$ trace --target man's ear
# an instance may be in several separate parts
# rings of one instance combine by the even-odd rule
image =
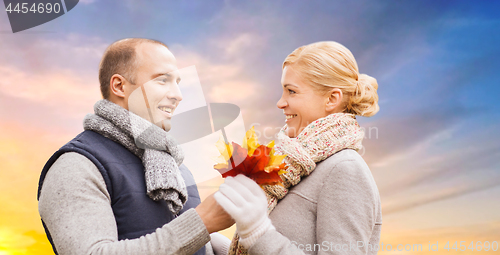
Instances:
[[[125,89],[124,85],[126,81],[124,77],[118,74],[115,74],[111,77],[110,82],[110,94],[111,96],[115,96],[121,98],[125,98]]]
[[[337,88],[335,88],[327,92],[327,96],[328,96],[326,104],[326,112],[330,114],[335,112],[339,112],[342,104],[343,94],[341,90]]]

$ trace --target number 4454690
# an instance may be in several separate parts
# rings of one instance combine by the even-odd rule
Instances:
[[[21,13],[26,13],[30,12],[35,13],[59,13],[61,10],[61,5],[58,3],[50,4],[52,3],[32,3],[34,4],[28,3],[18,3],[14,6],[12,6],[12,2],[11,4],[10,2],[6,9],[6,12],[10,13],[14,12]]]
[[[475,242],[474,241],[470,242],[468,246],[466,246],[466,241],[454,242],[452,247],[450,247],[450,242],[448,241],[443,248],[449,251],[451,250],[460,251],[472,250],[473,251],[482,251],[480,250],[489,251],[490,249],[493,251],[497,251],[499,246],[497,241],[493,241],[491,244],[487,241],[483,242],[479,241]]]

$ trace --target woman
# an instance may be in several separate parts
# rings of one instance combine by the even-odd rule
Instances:
[[[380,199],[377,187],[368,167],[362,158],[356,151],[360,149],[364,134],[355,119],[355,115],[372,116],[379,111],[377,91],[378,85],[375,79],[365,74],[359,74],[356,62],[351,52],[339,43],[333,42],[318,42],[298,48],[287,57],[283,64],[282,84],[283,94],[277,105],[283,111],[287,122],[278,135],[277,151],[286,155],[287,172],[281,176],[285,187],[277,185],[264,187],[265,192],[252,180],[242,175],[227,178],[215,195],[216,201],[235,219],[237,226],[237,235],[233,241],[229,254],[377,254],[382,221]]]

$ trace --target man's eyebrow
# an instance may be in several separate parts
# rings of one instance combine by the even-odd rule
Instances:
[[[155,78],[162,76],[171,77],[172,75],[171,76],[170,72],[166,73],[162,73],[154,75]],[[182,77],[178,77],[176,80],[177,83],[179,84],[182,79],[180,78]]]
[[[156,73],[158,74],[154,74],[153,73],[152,78],[158,78],[158,77],[166,75],[167,74],[161,73]]]
[[[158,74],[154,74],[153,77],[156,78],[162,76],[170,77],[171,75],[168,73],[156,73]]]

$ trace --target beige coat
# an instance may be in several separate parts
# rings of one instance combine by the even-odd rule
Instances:
[[[267,231],[249,250],[249,254],[264,254],[268,255],[281,254],[285,255],[304,254],[377,254],[380,237],[382,220],[380,196],[375,182],[368,166],[358,153],[350,149],[345,149],[320,162],[310,176],[306,177],[297,185],[291,188],[288,195],[282,199],[271,213],[270,218],[276,229]]]

